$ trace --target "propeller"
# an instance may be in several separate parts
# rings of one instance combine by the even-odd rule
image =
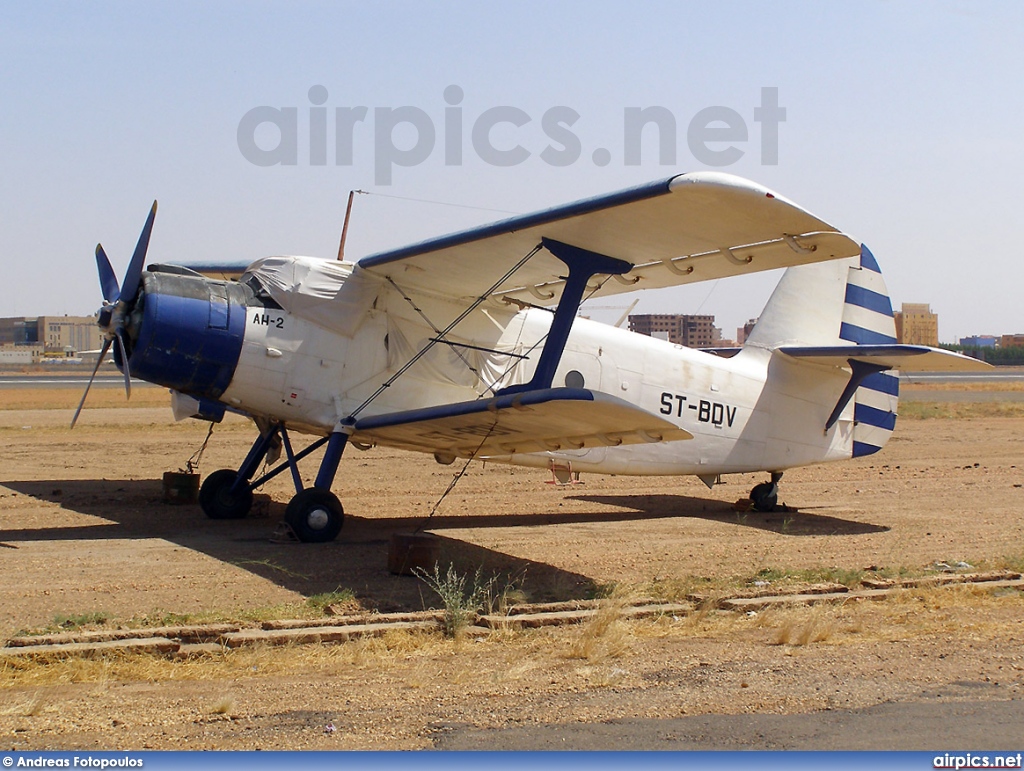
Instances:
[[[95,255],[101,291],[103,296],[103,305],[97,313],[97,322],[104,333],[105,339],[97,362],[71,422],[71,429],[75,426],[97,372],[111,346],[116,340],[121,359],[127,398],[131,396],[130,373],[126,340],[127,332],[126,325],[136,301],[158,203],[154,201],[120,287],[108,258],[101,245],[97,245]]]

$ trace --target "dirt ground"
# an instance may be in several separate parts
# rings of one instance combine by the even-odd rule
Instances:
[[[421,528],[443,537],[443,559],[470,576],[478,569],[534,601],[588,598],[611,590],[674,597],[687,591],[819,575],[840,578],[860,571],[925,573],[938,562],[996,568],[1024,565],[1024,416],[902,420],[884,452],[858,461],[787,471],[779,495],[792,512],[739,513],[732,508],[763,475],[729,476],[711,492],[695,479],[584,476],[582,485],[553,486],[548,473],[475,463],[431,519],[427,517],[460,466],[440,467],[431,458],[381,449],[346,454],[335,488],[345,504],[347,520],[338,542],[322,545],[275,543],[271,539],[292,489],[287,473],[269,483],[253,517],[242,521],[210,521],[195,507],[162,503],[160,475],[183,467],[204,442],[207,424],[173,421],[157,389],[137,389],[129,409],[102,395],[71,433],[66,428],[76,397],[72,391],[0,391],[0,432],[6,452],[0,482],[0,636],[53,626],[57,617],[137,625],[167,620],[250,619],[301,614],[310,596],[349,589],[363,607],[387,612],[439,605],[422,581],[386,572],[389,535]],[[583,627],[495,634],[478,642],[402,635],[338,646],[238,651],[205,661],[111,660],[16,667],[0,664],[0,736],[10,749],[113,748],[418,748],[435,746],[456,729],[718,713],[795,713],[914,700],[1020,700],[1024,683],[1022,594],[965,589],[910,592],[880,604],[765,612],[750,616],[710,613],[626,624],[609,616]],[[253,436],[245,421],[231,420],[216,428],[201,461],[202,473],[237,465]]]

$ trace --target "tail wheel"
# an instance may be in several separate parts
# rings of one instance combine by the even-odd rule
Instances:
[[[230,469],[224,469],[213,472],[205,479],[199,491],[199,503],[205,514],[212,519],[237,519],[247,517],[253,502],[253,494],[247,483],[243,479],[236,489],[232,490],[238,477],[237,472]]]
[[[336,496],[329,491],[315,488],[309,488],[298,493],[288,504],[285,515],[285,520],[299,539],[304,542],[319,543],[332,541],[337,537],[343,525],[344,511],[342,505]]]

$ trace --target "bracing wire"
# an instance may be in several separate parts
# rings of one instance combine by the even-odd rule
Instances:
[[[496,418],[476,449],[468,458],[458,473],[454,475],[452,480],[434,505],[429,513],[420,523],[414,532],[420,532],[427,523],[435,514],[445,499],[455,488],[458,483],[465,474],[469,466],[479,453],[496,428],[498,421]]]
[[[348,416],[347,420],[351,421],[390,387],[428,352],[460,323],[490,297],[494,292],[529,260],[543,248],[541,244],[537,244],[496,282],[478,298],[442,331],[438,333],[438,337],[430,341],[393,375],[386,381]]]

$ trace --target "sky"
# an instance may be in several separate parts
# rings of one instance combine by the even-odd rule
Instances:
[[[94,313],[101,300],[93,253],[101,241],[120,277],[154,198],[160,201],[149,262],[247,262],[270,254],[336,255],[348,191],[368,191],[356,197],[346,251],[349,258],[687,171],[718,170],[752,179],[779,192],[869,246],[881,265],[893,302],[929,303],[939,317],[940,341],[951,342],[968,335],[1024,332],[1020,303],[1024,266],[1016,240],[1022,194],[1024,107],[1024,3],[956,0],[865,2],[437,2],[16,2],[0,0],[0,216],[4,245],[0,316]],[[779,277],[773,273],[641,293],[634,312],[713,313],[726,338],[760,312]],[[676,124],[662,148],[654,126],[629,139],[625,127],[629,112],[652,107]],[[591,316],[613,322],[634,298],[623,294],[600,301]],[[699,136],[701,124],[721,128],[722,141]],[[773,94],[785,119],[766,120]]]

